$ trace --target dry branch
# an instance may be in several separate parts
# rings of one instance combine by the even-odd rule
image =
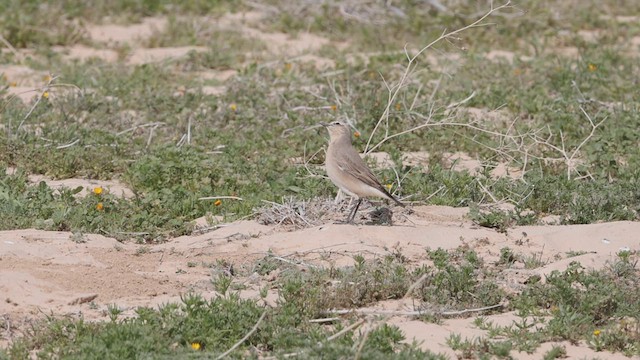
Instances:
[[[372,315],[397,316],[422,316],[426,315],[447,316],[457,316],[469,313],[486,311],[502,307],[505,305],[503,304],[497,304],[479,308],[465,309],[457,311],[428,312],[419,310],[413,311],[390,310],[360,309],[340,309],[323,311],[323,314],[330,315],[344,315],[349,314]]]
[[[209,200],[228,199],[238,200],[240,201],[244,200],[243,198],[235,196],[213,196],[209,197],[202,197],[197,199],[202,201],[205,200]]]
[[[215,359],[219,360],[224,358],[231,353],[238,347],[248,339],[257,329],[260,324],[263,320],[266,315],[267,311],[265,310],[260,317],[251,330],[241,339],[237,342],[229,349]]]
[[[18,126],[16,132],[19,132],[24,123],[31,115],[35,109],[42,99],[45,93],[48,92],[53,82],[59,77],[57,76],[51,76],[45,85],[40,89],[39,88],[40,95],[38,96],[36,101],[32,106],[25,116],[21,121]],[[36,89],[32,91],[37,91],[37,89]]]
[[[18,59],[22,58],[21,57],[20,54],[17,50],[5,37],[0,34],[0,42],[4,44],[14,55]]]
[[[380,146],[391,138],[417,130],[426,126],[431,117],[430,115],[425,124],[417,126],[411,129],[403,131],[399,134],[387,135],[379,142],[375,146],[371,147],[371,143],[375,134],[383,122],[388,123],[391,106],[395,103],[401,90],[406,87],[409,77],[415,69],[415,62],[423,53],[441,41],[449,39],[460,33],[470,29],[488,25],[484,23],[485,19],[494,13],[506,8],[510,6],[511,1],[509,0],[504,4],[494,8],[491,3],[491,9],[475,21],[468,25],[458,29],[447,32],[446,30],[436,39],[421,49],[415,54],[411,56],[406,44],[404,50],[408,60],[406,67],[397,84],[393,86],[386,85],[389,91],[388,101],[384,111],[379,119],[370,135],[365,148],[365,153],[369,153]]]

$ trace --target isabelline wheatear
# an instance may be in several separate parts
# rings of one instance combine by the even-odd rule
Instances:
[[[368,197],[378,197],[391,200],[397,204],[404,207],[405,205],[388,192],[386,188],[379,182],[355,149],[352,144],[352,138],[350,126],[340,121],[329,123],[321,123],[328,131],[330,136],[329,145],[326,154],[326,159],[325,163],[326,171],[331,181],[344,192],[349,195],[358,198],[357,202],[348,215],[346,222],[351,223],[354,219],[363,198]]]

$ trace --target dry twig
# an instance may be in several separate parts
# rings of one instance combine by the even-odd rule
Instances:
[[[265,310],[260,317],[252,329],[241,339],[237,342],[229,349],[215,359],[219,360],[224,358],[231,353],[238,347],[248,339],[257,329],[260,324],[263,320],[266,315],[267,311]]]
[[[360,309],[340,309],[323,311],[323,313],[327,315],[343,315],[350,314],[373,315],[396,316],[421,316],[428,315],[451,316],[457,316],[469,313],[486,311],[496,309],[504,306],[504,304],[496,304],[491,306],[453,311],[431,312],[427,312],[420,310],[413,311],[391,310]]]
[[[488,17],[497,12],[510,6],[511,1],[507,0],[504,4],[497,7],[491,7],[491,9],[475,21],[468,25],[458,29],[447,32],[446,30],[436,39],[421,49],[415,54],[411,56],[406,45],[404,50],[408,60],[406,67],[397,84],[393,86],[387,86],[389,93],[387,104],[381,116],[370,135],[365,148],[365,154],[374,150],[390,139],[397,136],[418,130],[428,125],[432,114],[429,115],[425,124],[420,125],[408,130],[403,131],[397,134],[387,135],[375,145],[371,147],[371,141],[384,121],[388,125],[391,106],[395,103],[402,89],[406,87],[409,77],[415,69],[415,62],[423,53],[438,43],[443,40],[447,40],[464,31],[474,28],[485,26],[484,20]]]
[[[230,199],[242,201],[244,200],[243,198],[235,196],[213,196],[209,197],[202,197],[197,199],[201,201],[206,200],[211,200],[226,199]]]

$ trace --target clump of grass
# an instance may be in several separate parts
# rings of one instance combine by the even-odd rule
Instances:
[[[565,347],[564,346],[560,346],[554,345],[550,350],[545,353],[543,359],[546,360],[550,360],[563,358],[567,357],[567,352]]]
[[[281,278],[281,297],[284,302],[293,306],[303,307],[312,317],[319,316],[329,309],[354,308],[365,306],[378,301],[403,298],[412,280],[411,275],[405,267],[391,256],[369,262],[360,256],[355,256],[356,263],[354,267],[341,269],[313,269],[308,274],[298,273],[292,273]]]
[[[243,336],[255,324],[263,310],[251,301],[241,300],[237,296],[223,297],[207,300],[195,295],[186,295],[181,304],[168,304],[157,310],[146,308],[139,308],[135,318],[119,320],[117,314],[108,322],[89,322],[79,319],[49,317],[28,336],[15,342],[9,350],[10,358],[28,357],[28,351],[37,350],[39,356],[71,358],[85,357],[102,358],[128,358],[133,354],[155,354],[155,356],[186,356],[193,352],[191,344],[196,343],[201,344],[201,349],[215,354],[223,352]]]
[[[447,345],[451,347],[453,350],[461,352],[461,358],[510,358],[510,353],[513,348],[512,342],[508,340],[502,341],[491,341],[484,337],[472,339],[462,339],[460,335],[456,334],[452,334],[447,339]]]
[[[532,254],[527,256],[520,254],[515,254],[510,248],[507,247],[500,249],[500,258],[495,265],[504,266],[508,268],[514,265],[518,262],[522,263],[523,267],[526,269],[532,269],[540,267],[546,264],[542,259],[542,252],[536,254]]]
[[[504,294],[498,287],[493,279],[494,275],[487,270],[475,252],[459,250],[450,252],[439,249],[429,253],[435,265],[413,269],[400,257],[391,255],[368,261],[360,255],[354,257],[355,263],[353,267],[338,269],[313,269],[307,274],[294,273],[282,279],[283,298],[307,309],[311,314],[320,315],[331,309],[352,309],[367,306],[380,301],[399,299],[409,296],[422,300],[416,307],[426,310],[426,314],[435,316],[444,311],[462,310],[495,305],[501,302]],[[411,294],[406,294],[413,284],[415,288]]]
[[[494,211],[486,212],[481,212],[477,206],[472,206],[469,213],[469,217],[474,223],[484,227],[493,228],[502,233],[506,233],[507,229],[515,224],[513,212]]]
[[[320,199],[309,201],[300,201],[293,198],[283,199],[282,203],[269,203],[255,210],[257,214],[257,221],[266,225],[277,225],[292,226],[295,228],[303,228],[321,224],[324,216],[331,210],[335,210],[336,206],[328,199]]]
[[[39,357],[83,358],[87,357],[108,359],[127,358],[140,355],[178,357],[219,356],[234,346],[238,346],[232,356],[255,355],[295,353],[315,358],[327,353],[341,354],[359,351],[373,358],[383,358],[398,353],[404,358],[424,358],[441,359],[442,357],[419,350],[415,344],[400,343],[405,338],[396,326],[383,325],[372,331],[360,350],[352,346],[358,338],[351,331],[333,340],[327,341],[332,332],[330,328],[308,322],[304,309],[284,304],[273,309],[260,308],[254,300],[243,300],[234,292],[208,300],[193,294],[185,295],[180,303],[165,304],[158,309],[137,308],[135,318],[119,319],[120,312],[114,305],[109,308],[111,321],[102,322],[88,322],[81,319],[47,317],[27,335],[13,342],[6,352],[7,358],[16,359],[28,357],[30,352],[37,353]],[[244,338],[240,345],[235,344]]]
[[[54,190],[42,182],[36,185],[29,185],[25,172],[8,175],[3,171],[0,175],[0,189],[8,194],[7,199],[0,207],[2,218],[0,225],[2,229],[37,227],[45,230],[70,231],[85,233],[105,232],[117,238],[127,238],[139,236],[146,240],[157,240],[191,232],[192,226],[191,222],[198,213],[191,212],[191,206],[184,207],[186,199],[174,197],[185,192],[152,194],[148,196],[139,196],[131,200],[120,198],[113,194],[90,195],[83,198],[74,197],[83,188]],[[205,205],[203,203],[201,210],[204,215]],[[192,202],[197,202],[195,198],[190,198]],[[144,229],[151,230],[144,233]]]
[[[640,354],[640,331],[636,325],[620,326],[621,319],[625,319],[631,324],[638,324],[640,311],[638,273],[635,260],[622,256],[607,268],[600,270],[587,270],[575,261],[565,270],[552,272],[544,283],[529,284],[523,292],[513,300],[514,307],[523,315],[537,313],[548,314],[551,318],[541,332],[546,340],[566,340],[573,341],[586,340],[599,351],[604,350],[624,353],[630,356]]]
[[[0,5],[0,33],[10,45],[16,48],[25,48],[40,45],[50,46],[55,45],[72,45],[85,39],[85,31],[80,21],[67,13],[65,7],[58,3],[47,4],[35,1],[18,1],[10,0],[4,1]]]
[[[460,310],[494,305],[500,303],[504,297],[504,293],[497,285],[495,281],[495,275],[486,268],[483,261],[474,250],[459,248],[450,252],[440,249],[428,251],[428,255],[433,263],[433,268],[424,266],[416,271],[428,275],[419,291],[420,296],[424,302],[432,306],[437,305],[448,310]]]
[[[565,271],[553,271],[547,278],[547,282],[532,282],[520,293],[514,295],[511,300],[511,305],[521,319],[505,326],[497,326],[486,318],[477,318],[475,324],[481,329],[487,331],[487,337],[474,340],[463,339],[455,333],[446,341],[455,350],[461,351],[462,356],[481,356],[481,354],[491,354],[495,356],[508,356],[510,348],[532,353],[544,342],[566,340],[572,342],[584,341],[597,351],[621,352],[628,356],[640,354],[640,334],[637,315],[639,306],[636,262],[624,254],[608,268],[600,270],[586,270],[577,262],[572,263]],[[555,347],[544,355],[549,359],[561,357],[567,351],[561,347]],[[501,263],[508,264],[511,258],[509,250],[503,249]],[[500,351],[493,346],[500,344]]]

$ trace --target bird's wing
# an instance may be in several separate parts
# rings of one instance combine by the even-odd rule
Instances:
[[[344,153],[338,160],[338,165],[347,175],[352,176],[370,186],[379,190],[386,195],[389,199],[399,203],[399,201],[392,196],[387,190],[378,180],[357,152],[354,150]]]

